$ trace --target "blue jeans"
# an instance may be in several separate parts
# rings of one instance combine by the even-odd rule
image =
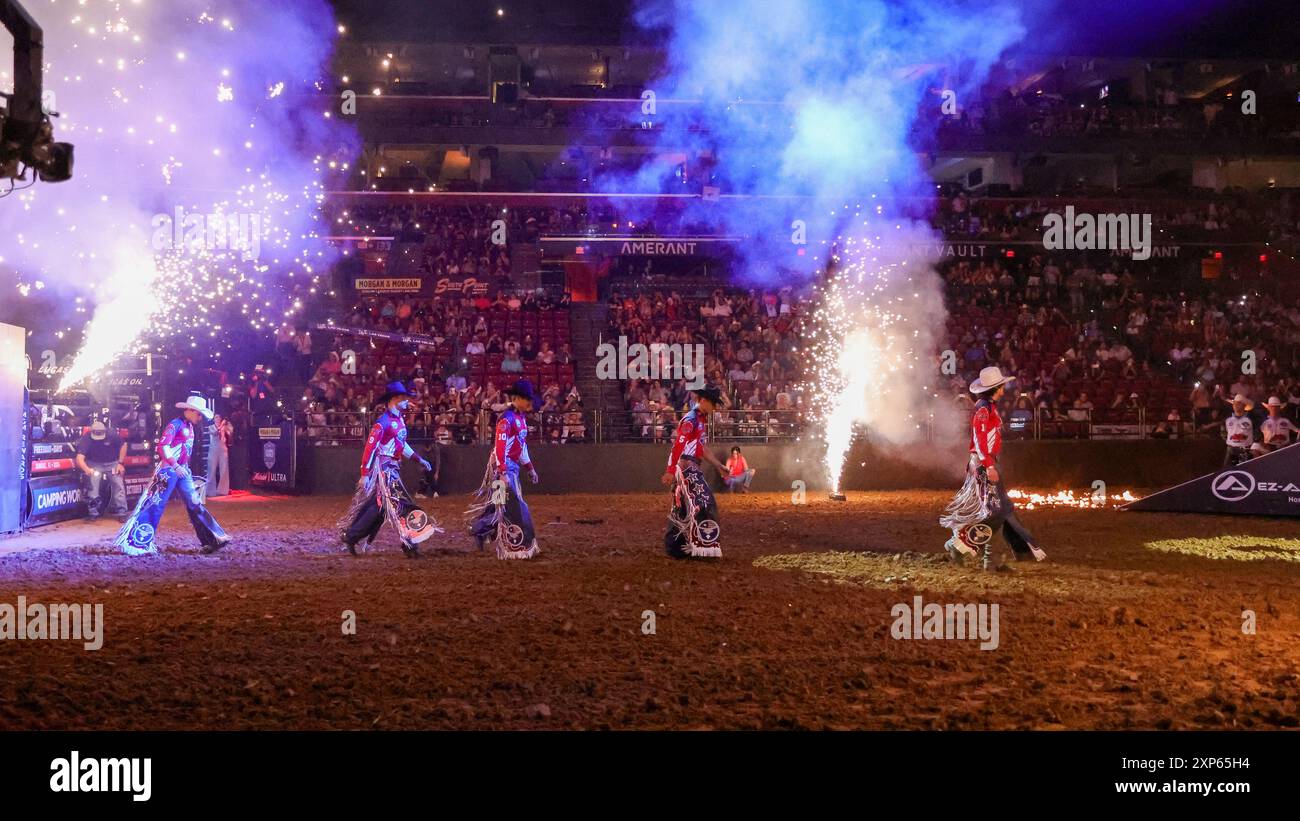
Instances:
[[[98,518],[103,511],[101,493],[104,482],[108,484],[110,498],[107,512],[111,515],[123,515],[127,513],[127,497],[123,475],[114,472],[118,462],[100,464],[86,463],[95,472],[86,478],[88,486],[86,499],[89,517]]]
[[[532,544],[535,538],[535,531],[529,508],[523,497],[520,482],[520,466],[516,462],[507,460],[504,479],[505,483],[505,497],[502,516],[507,524],[518,526],[522,532],[520,545],[525,548]],[[496,535],[497,521],[497,505],[491,502],[476,521],[473,531],[476,536],[486,539],[491,539]]]
[[[180,496],[186,507],[190,521],[201,544],[214,547],[222,545],[229,541],[229,537],[200,500],[191,473],[187,470],[172,467],[159,470],[145,492],[148,498],[141,509],[128,536],[128,542],[131,547],[148,549],[153,547],[154,537],[166,506],[174,491],[179,490]]]
[[[725,479],[725,484],[732,493],[742,489],[748,489],[752,481],[755,471],[754,469],[748,469],[738,476],[730,476]]]

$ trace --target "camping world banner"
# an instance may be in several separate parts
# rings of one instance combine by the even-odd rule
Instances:
[[[1249,515],[1300,516],[1300,444],[1296,444],[1156,493],[1125,506],[1125,510],[1242,514]]]

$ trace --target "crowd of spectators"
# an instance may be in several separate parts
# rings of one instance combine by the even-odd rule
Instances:
[[[608,203],[595,201],[588,203],[542,206],[507,206],[499,204],[463,205],[424,205],[396,202],[352,204],[331,202],[324,213],[336,234],[352,236],[390,236],[400,243],[419,243],[434,251],[437,261],[429,267],[431,273],[446,273],[454,262],[462,273],[482,273],[510,270],[510,244],[515,241],[533,241],[543,235],[652,236],[665,233],[714,234],[717,228],[683,215],[675,205],[654,208],[651,213],[630,216]],[[508,230],[503,246],[492,244],[494,225],[501,220]]]
[[[1116,202],[1113,197],[1104,202],[1104,210],[1109,212],[1120,206],[1127,213],[1152,214],[1153,244],[1168,245],[1186,241],[1203,243],[1262,242],[1293,249],[1300,247],[1300,199],[1287,191],[1246,194],[1229,190],[1210,200],[1183,199],[1176,201],[1150,198]],[[1061,213],[1071,202],[1068,197],[1006,200],[998,199],[978,200],[959,194],[944,201],[931,218],[932,225],[950,240],[1021,242],[1040,242],[1043,236],[1043,216],[1050,212]],[[1076,203],[1076,212],[1088,212],[1087,203]]]
[[[1194,139],[1217,137],[1300,139],[1300,120],[1287,109],[1276,111],[1267,106],[1249,115],[1240,115],[1240,100],[1222,93],[1198,99],[1184,98],[1171,89],[1159,89],[1150,100],[1123,101],[1094,89],[1091,100],[1036,90],[961,101],[955,112],[925,98],[917,128],[938,127],[940,133],[982,136],[1094,137],[1098,138],[1151,137]],[[790,129],[792,111],[783,107],[759,104],[731,106],[722,113],[679,106],[649,115],[643,113],[640,99],[623,101],[595,100],[578,103],[531,99],[514,106],[494,106],[485,101],[457,101],[455,105],[436,106],[426,101],[405,105],[388,101],[384,112],[385,120],[393,124],[414,123],[425,127],[573,129],[597,131],[644,131],[674,125],[704,133],[725,123],[749,129]],[[388,91],[401,93],[400,83]]]
[[[1203,279],[1192,269],[1204,250],[1138,262],[1123,254],[1043,251],[1042,215],[1063,208],[1062,199],[979,200],[960,195],[938,202],[931,221],[948,243],[990,242],[939,262],[949,313],[947,337],[959,367],[951,376],[955,400],[969,402],[966,386],[983,365],[994,364],[1020,377],[1012,413],[1039,426],[1043,435],[1087,435],[1097,425],[1144,425],[1147,434],[1181,436],[1212,428],[1228,409],[1225,399],[1240,393],[1260,402],[1278,395],[1295,414],[1300,370],[1300,302],[1261,258],[1227,263],[1219,280]],[[422,402],[414,426],[445,442],[484,441],[502,388],[519,376],[532,376],[546,394],[544,438],[560,441],[591,439],[591,419],[578,394],[567,310],[544,293],[516,293],[484,284],[474,292],[426,297],[372,297],[334,315],[339,326],[431,338],[431,344],[401,349],[383,338],[335,336],[323,350],[302,327],[279,338],[283,359],[308,376],[308,429],[321,432],[362,423],[386,379],[411,378]],[[792,289],[753,291],[697,285],[676,289],[620,283],[608,300],[608,342],[703,346],[703,379],[726,390],[730,405],[714,422],[735,436],[773,437],[798,430],[803,374],[796,351],[800,321],[809,311],[804,295]],[[711,227],[690,224],[670,208],[630,220],[605,203],[541,207],[369,205],[336,209],[347,233],[391,235],[424,248],[422,275],[471,276],[488,270],[507,279],[511,246],[491,243],[492,223],[501,218],[514,242],[559,233],[654,235],[686,230],[707,235]],[[1248,196],[1230,192],[1212,199],[1134,200],[1133,209],[1153,214],[1158,243],[1268,241],[1281,252],[1300,238],[1300,207],[1286,191]],[[631,379],[620,384],[628,437],[666,439],[687,401],[687,375],[666,379]],[[355,373],[345,373],[343,351],[360,351]]]
[[[589,436],[582,398],[574,383],[574,359],[566,309],[542,293],[508,294],[499,292],[493,296],[375,298],[363,300],[341,316],[318,366],[307,383],[303,406],[307,436],[321,441],[356,436],[388,381],[403,379],[415,394],[417,408],[410,422],[416,436],[434,438],[446,444],[491,442],[494,415],[507,405],[503,391],[519,378],[531,378],[543,398],[535,410],[541,426],[535,435],[546,441],[582,441]]]
[[[499,242],[494,242],[494,222],[509,219],[509,209],[489,205],[423,206],[416,204],[338,205],[327,210],[327,216],[336,234],[351,236],[391,236],[394,242],[418,247],[417,270],[422,275],[460,279],[471,278],[493,282],[499,287],[508,285],[511,278],[510,231],[498,232]]]
[[[1170,89],[1158,90],[1151,102],[1119,102],[1113,99],[1078,100],[1039,91],[1017,94],[1008,93],[992,100],[975,100],[952,116],[946,116],[939,106],[928,107],[941,132],[985,136],[1096,137],[1114,138],[1135,137],[1178,139],[1200,139],[1218,137],[1259,137],[1300,140],[1300,120],[1284,108],[1277,116],[1267,116],[1262,112],[1244,116],[1233,110],[1241,102],[1221,94],[1200,100],[1182,99]]]
[[[327,210],[336,233],[352,236],[392,236],[397,242],[420,245],[419,272],[426,275],[494,280],[496,287],[507,287],[511,273],[511,245],[515,242],[532,242],[545,235],[653,236],[666,235],[706,236],[727,233],[718,225],[706,224],[670,204],[630,217],[604,201],[584,204],[544,206],[375,204],[335,205]],[[1300,199],[1289,191],[1252,192],[1226,191],[1209,198],[1108,198],[1091,200],[1066,197],[978,199],[962,193],[942,199],[930,214],[929,223],[949,241],[1014,242],[1042,242],[1044,216],[1073,204],[1079,214],[1096,209],[1152,215],[1153,244],[1265,242],[1293,253],[1300,252]],[[492,243],[496,222],[505,223],[504,243]]]
[[[959,368],[951,380],[955,400],[969,404],[968,382],[981,367],[992,364],[1019,377],[1014,411],[1058,433],[1085,435],[1088,423],[1142,424],[1154,435],[1180,436],[1215,428],[1229,409],[1228,400],[1240,393],[1260,403],[1275,395],[1289,402],[1300,397],[1300,291],[1277,281],[1261,280],[1244,289],[1239,282],[1190,281],[1169,287],[1178,278],[1155,271],[1136,276],[1128,259],[1103,255],[1050,256],[1039,252],[1026,259],[960,260],[942,268],[950,303],[949,337]],[[1294,402],[1286,414],[1296,414]]]
[[[678,413],[687,407],[690,380],[694,376],[723,389],[730,402],[714,419],[714,429],[725,435],[760,438],[788,435],[798,429],[803,402],[799,385],[804,375],[798,363],[798,326],[808,307],[791,288],[761,292],[718,288],[709,293],[685,295],[676,291],[632,292],[611,295],[608,305],[608,342],[621,348],[636,345],[697,346],[702,353],[702,374],[672,372],[673,347],[654,348],[662,359],[655,370],[668,379],[634,378],[621,381],[621,389],[630,420],[628,436],[659,441],[670,435]],[[677,362],[697,361],[681,354],[687,348],[678,348]]]

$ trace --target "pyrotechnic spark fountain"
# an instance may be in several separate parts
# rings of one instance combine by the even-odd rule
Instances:
[[[832,497],[839,495],[844,463],[857,433],[864,429],[893,444],[909,444],[924,438],[933,415],[929,361],[933,358],[936,329],[942,329],[943,312],[937,277],[925,264],[909,260],[908,246],[918,241],[917,232],[928,230],[897,221],[879,229],[858,210],[838,239],[828,267],[828,277],[819,287],[819,305],[808,330],[812,379],[808,385],[825,443],[824,466]],[[887,240],[880,230],[889,230]]]
[[[61,134],[77,145],[78,165],[72,182],[17,191],[0,218],[18,244],[3,262],[12,267],[21,296],[44,289],[75,296],[76,313],[94,312],[73,365],[64,371],[60,390],[72,387],[109,365],[121,353],[153,349],[162,344],[202,351],[218,358],[232,347],[226,322],[240,322],[261,333],[293,317],[301,308],[301,297],[313,293],[333,252],[315,231],[327,172],[353,153],[354,137],[316,101],[336,27],[323,0],[296,0],[273,4],[236,0],[213,3],[202,0],[84,0],[71,6],[53,0],[30,10],[46,23],[47,82]],[[32,317],[46,329],[68,316]],[[13,81],[0,71],[0,85]],[[74,338],[83,328],[66,327]]]

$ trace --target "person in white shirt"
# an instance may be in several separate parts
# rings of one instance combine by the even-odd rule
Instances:
[[[1254,425],[1248,413],[1253,407],[1253,403],[1241,393],[1237,393],[1231,401],[1233,413],[1224,420],[1226,452],[1224,462],[1225,468],[1237,465],[1252,458],[1251,448],[1254,441]]]
[[[1253,444],[1252,449],[1256,454],[1268,453],[1290,445],[1295,438],[1300,437],[1300,430],[1286,417],[1281,414],[1281,410],[1287,405],[1278,396],[1271,396],[1264,405],[1269,415],[1260,423],[1261,441]]]

